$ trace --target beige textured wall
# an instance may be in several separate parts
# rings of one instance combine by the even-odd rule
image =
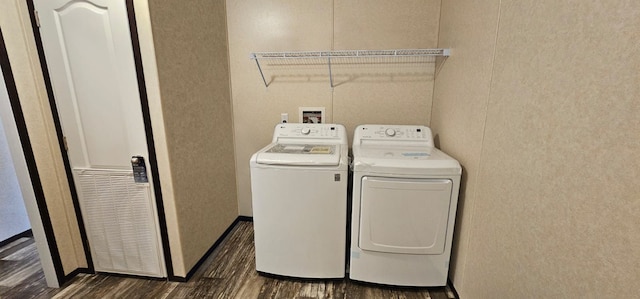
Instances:
[[[298,106],[326,107],[326,122],[345,124],[350,136],[356,125],[365,123],[428,124],[430,115],[433,90],[433,64],[411,64],[387,66],[383,68],[379,65],[351,66],[343,64],[335,65],[336,86],[332,89],[329,84],[327,66],[318,64],[280,68],[263,67],[270,85],[265,88],[254,61],[249,59],[250,52],[281,51],[318,51],[322,50],[432,48],[437,45],[440,0],[415,1],[334,1],[330,0],[308,1],[281,0],[277,1],[237,1],[227,0],[230,60],[237,162],[236,167],[238,182],[238,206],[241,215],[252,215],[249,160],[252,154],[270,142],[274,127],[280,120],[280,113],[289,113],[289,122],[298,122]]]
[[[453,54],[438,66],[439,72],[436,78],[432,111],[431,126],[437,146],[458,160],[463,167],[461,190],[459,200],[450,271],[450,276],[457,287],[463,284],[467,255],[469,251],[469,236],[473,229],[471,223],[475,205],[478,176],[487,108],[488,104],[497,25],[499,0],[477,2],[479,1],[464,0],[466,1],[444,1],[442,5],[439,41],[439,46],[451,48]]]
[[[168,211],[177,223],[167,223],[177,226],[178,236],[170,235],[174,271],[176,276],[184,276],[206,252],[236,218],[238,214],[236,196],[235,167],[231,103],[230,96],[225,1],[192,1],[187,5],[178,1],[149,1],[149,5],[157,62],[165,130],[173,183],[173,202],[167,202]],[[182,256],[174,256],[174,248]]]
[[[80,267],[87,267],[86,261],[65,170],[45,87],[34,39],[27,6],[25,1],[0,1],[0,25],[2,29],[28,132],[50,217],[64,272],[68,274]]]
[[[440,139],[441,146],[462,154],[456,158],[470,160],[479,170],[467,173],[475,191],[465,193],[465,202],[473,202],[474,209],[466,207],[463,217],[470,228],[461,231],[469,241],[462,255],[459,250],[456,258],[463,258],[464,266],[456,269],[454,284],[462,298],[495,298],[499,291],[502,298],[637,298],[637,281],[640,276],[640,221],[640,185],[636,182],[640,174],[640,101],[640,51],[637,41],[640,37],[640,4],[636,1],[503,1],[499,9],[499,25],[495,39],[495,51],[487,109],[485,121],[480,156],[475,152],[461,149],[466,144]],[[456,77],[436,82],[437,94],[466,87],[465,82],[456,82]],[[475,4],[460,2],[458,9],[471,18],[478,17]],[[458,40],[468,32],[447,32],[442,30],[441,42]],[[465,26],[466,21],[443,9],[443,24],[455,19],[456,26]],[[438,127],[451,129],[460,125],[452,120],[442,120]],[[451,107],[442,111],[456,116],[458,107]],[[468,56],[483,65],[488,58]],[[494,13],[482,15],[490,23],[494,22]],[[464,65],[444,65],[460,69],[451,72],[464,72]],[[436,98],[434,107],[445,101],[451,98]],[[487,72],[483,71],[476,76],[482,81]],[[473,130],[476,124],[464,124],[468,130]]]

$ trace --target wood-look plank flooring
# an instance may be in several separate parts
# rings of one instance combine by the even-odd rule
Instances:
[[[255,256],[253,241],[253,223],[241,221],[237,225],[188,282],[184,283],[114,276],[105,274],[79,274],[61,289],[47,289],[44,279],[33,240],[28,238],[20,239],[0,249],[0,298],[244,298],[302,298],[408,298],[425,298],[444,299],[455,298],[449,287],[435,288],[396,288],[357,283],[349,280],[306,281],[259,276],[255,270]]]
[[[51,298],[55,292],[55,289],[47,288],[35,243],[32,237],[22,237],[0,248],[0,298]]]

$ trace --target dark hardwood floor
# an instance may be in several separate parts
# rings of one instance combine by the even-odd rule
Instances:
[[[254,264],[253,227],[251,222],[241,221],[206,261],[189,282],[183,283],[123,277],[104,274],[80,274],[61,289],[47,289],[33,240],[29,238],[22,238],[0,249],[0,298],[191,298],[370,298],[427,298],[442,299],[455,298],[449,287],[435,288],[396,288],[357,283],[349,280],[307,281],[284,279],[263,276],[256,273]]]

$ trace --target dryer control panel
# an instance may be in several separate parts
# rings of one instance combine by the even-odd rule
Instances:
[[[362,125],[357,127],[354,136],[354,143],[359,143],[365,140],[372,140],[380,141],[380,143],[396,141],[412,141],[427,146],[434,146],[430,128],[424,126],[402,125]]]

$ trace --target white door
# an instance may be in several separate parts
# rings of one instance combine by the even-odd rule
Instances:
[[[95,269],[99,271],[161,277],[165,275],[157,218],[151,186],[151,173],[148,183],[134,183],[131,156],[148,156],[146,138],[143,121],[125,0],[35,0],[35,5],[40,21],[40,31],[59,116],[68,147],[68,155],[87,232]]]

